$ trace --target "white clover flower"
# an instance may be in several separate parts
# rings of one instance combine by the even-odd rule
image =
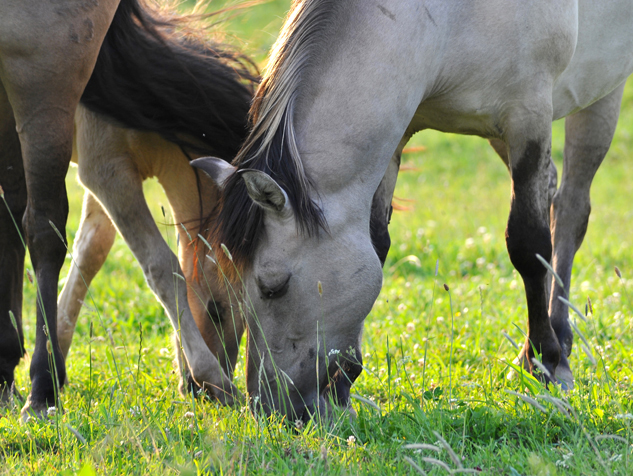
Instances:
[[[347,439],[347,442],[349,446],[354,446],[356,442],[356,437],[354,435],[350,435]]]

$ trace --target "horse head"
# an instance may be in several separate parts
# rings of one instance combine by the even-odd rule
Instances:
[[[218,159],[205,158],[196,160],[191,164],[204,170],[221,184],[228,187],[243,186],[248,199],[248,208],[258,210],[261,214],[254,253],[245,265],[243,256],[235,256],[221,244],[215,249],[222,269],[233,268],[238,271],[235,281],[243,284],[244,298],[243,303],[248,331],[247,387],[253,407],[260,407],[268,414],[276,411],[292,419],[304,419],[326,412],[330,396],[337,404],[346,405],[349,397],[349,387],[360,372],[362,364],[360,341],[363,322],[379,293],[382,282],[381,264],[371,242],[368,223],[361,217],[370,213],[359,213],[356,218],[346,211],[324,205],[324,215],[328,224],[311,233],[302,230],[298,213],[291,203],[289,192],[268,174],[260,170],[238,169]],[[332,261],[338,263],[335,270],[331,265]]]

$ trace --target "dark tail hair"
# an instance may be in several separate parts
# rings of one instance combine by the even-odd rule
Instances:
[[[90,110],[112,119],[128,128],[156,132],[166,139],[180,146],[183,150],[216,156],[231,161],[237,153],[248,131],[248,114],[253,92],[253,86],[258,80],[258,73],[253,63],[244,56],[224,49],[218,45],[184,33],[182,27],[187,21],[186,17],[164,17],[150,9],[139,0],[122,0],[100,50],[95,68],[80,101]]]

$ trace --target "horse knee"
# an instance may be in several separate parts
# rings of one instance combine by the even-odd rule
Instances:
[[[28,207],[24,216],[23,222],[23,226],[26,232],[28,246],[33,263],[37,270],[42,264],[53,266],[55,269],[61,269],[65,259],[67,248],[67,244],[65,231],[65,227],[68,214],[68,204],[65,199],[61,208],[57,210],[56,217],[52,217],[48,214],[33,210],[32,208]]]
[[[163,266],[158,262],[144,263],[142,265],[142,269],[148,285],[163,303],[168,302],[174,299],[174,288],[172,284],[172,278]],[[161,263],[166,261],[160,260]]]
[[[116,231],[109,218],[102,210],[97,210],[85,215],[78,231],[73,247],[73,253],[78,266],[83,272],[93,276],[103,265],[116,237]]]

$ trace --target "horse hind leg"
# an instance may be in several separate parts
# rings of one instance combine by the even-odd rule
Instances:
[[[0,184],[3,196],[0,200],[0,403],[8,401],[11,395],[11,389],[14,384],[14,371],[24,353],[24,342],[22,328],[22,296],[25,250],[23,240],[25,236],[22,225],[22,217],[26,208],[27,194],[23,168],[21,150],[12,110],[1,82],[0,84],[0,156]]]
[[[65,360],[68,354],[79,313],[91,282],[103,265],[115,239],[116,231],[111,221],[100,204],[90,192],[86,191],[84,195],[83,209],[80,225],[76,235],[73,247],[73,262],[64,286],[58,300],[58,329],[59,343],[62,354]]]
[[[572,351],[573,337],[568,318],[568,308],[558,297],[569,298],[572,267],[575,254],[581,246],[586,232],[591,209],[590,200],[590,189],[592,181],[610,146],[616,128],[624,86],[622,83],[616,90],[587,108],[568,117],[565,124],[565,141],[564,164],[561,185],[553,200],[551,224],[554,250],[552,264],[555,271],[564,283],[564,290],[554,280],[552,284],[549,311],[552,326],[562,347],[561,361],[556,371],[556,377],[569,387],[573,387],[573,376],[567,359]]]

